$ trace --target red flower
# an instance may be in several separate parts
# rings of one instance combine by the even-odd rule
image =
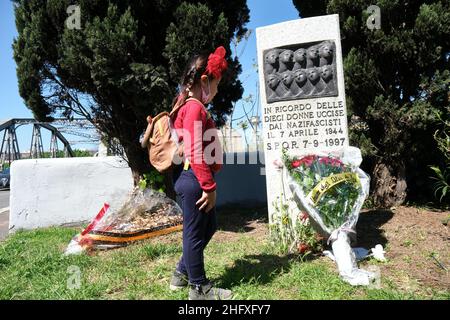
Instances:
[[[315,156],[313,155],[309,155],[311,156],[306,156],[301,159],[302,163],[303,163],[307,166],[311,166],[315,160]]]
[[[302,211],[301,213],[300,211],[299,218],[302,222],[305,222],[309,217],[309,216],[306,212]]]
[[[307,166],[311,166],[315,160],[315,156],[313,155],[309,155],[311,156],[302,157],[304,158],[294,160],[291,164],[293,168],[296,168],[303,164]]]
[[[332,159],[332,165],[339,167],[339,166],[343,166],[343,164],[340,160],[336,159]]]
[[[205,74],[210,74],[214,76],[214,78],[219,79],[227,68],[228,66],[227,62],[225,58],[226,54],[226,50],[222,45],[215,50],[215,52],[209,55],[208,61]]]
[[[298,245],[298,249],[299,253],[303,254],[304,253],[310,250],[310,248],[307,244],[303,243],[301,243]]]
[[[302,163],[300,160],[294,160],[292,163],[292,167],[295,168],[299,167]]]
[[[321,163],[328,164],[332,166],[340,167],[343,163],[337,159],[328,157],[323,157],[319,159],[320,164]]]
[[[331,159],[327,157],[323,157],[319,159],[319,162],[325,164],[331,163],[330,162]]]

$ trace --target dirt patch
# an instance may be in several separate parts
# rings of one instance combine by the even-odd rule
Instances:
[[[260,240],[267,239],[268,233],[267,222],[260,220],[253,220],[255,221],[250,221],[246,223],[245,227],[249,229],[248,231],[231,231],[221,230],[219,225],[219,230],[215,234],[213,238],[216,241],[222,242],[229,241],[235,241],[239,239],[239,236],[243,234],[250,235],[255,239]]]
[[[444,220],[449,217],[450,211],[435,211],[403,206],[390,210],[362,210],[357,226],[357,240],[354,246],[360,246],[368,249],[373,248],[377,244],[382,244],[385,249],[388,262],[377,264],[380,268],[382,277],[389,279],[398,287],[409,292],[421,291],[425,288],[431,287],[440,290],[450,290],[450,248],[449,244],[450,236],[449,227],[443,224]],[[219,211],[219,230],[214,236],[214,241],[236,241],[242,233],[250,234],[257,239],[263,240],[268,238],[267,217],[267,208],[260,208],[252,211],[241,209]],[[373,261],[363,262],[361,266],[372,265]]]
[[[450,238],[449,227],[442,222],[450,215],[450,211],[432,211],[411,207],[399,207],[392,210],[371,210],[362,212],[357,226],[358,238],[357,245],[368,249],[373,248],[377,243],[382,244],[385,249],[388,262],[379,265],[382,276],[386,276],[400,288],[410,291],[420,291],[424,287],[432,287],[439,290],[450,290],[450,249],[449,242]]]
[[[215,241],[233,241],[238,239],[240,235],[244,234],[249,235],[256,239],[266,239],[268,235],[268,230],[267,226],[268,218],[268,214],[267,207],[262,207],[258,208],[252,209],[239,208],[241,209],[225,208],[220,209],[217,211],[218,219],[218,230],[214,236]]]

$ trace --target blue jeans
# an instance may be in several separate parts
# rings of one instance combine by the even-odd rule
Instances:
[[[177,271],[187,274],[191,284],[204,284],[207,280],[204,267],[204,250],[215,232],[217,228],[216,213],[215,207],[206,213],[205,209],[199,210],[200,205],[195,204],[201,197],[203,192],[197,179],[191,168],[187,170],[175,172],[174,177],[176,180],[174,188],[181,201],[181,206],[183,213],[183,254],[177,266]]]

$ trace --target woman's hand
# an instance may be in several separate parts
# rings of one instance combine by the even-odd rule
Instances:
[[[203,190],[202,196],[196,203],[196,205],[201,205],[199,209],[200,210],[204,210],[202,209],[206,208],[206,212],[208,212],[215,206],[216,200],[216,191],[211,192],[207,193],[204,191]]]

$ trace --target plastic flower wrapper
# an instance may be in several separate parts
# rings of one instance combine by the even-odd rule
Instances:
[[[128,199],[119,210],[113,210],[106,202],[103,206],[98,214],[82,232],[74,237],[68,246],[65,253],[66,255],[80,253],[86,250],[101,249],[108,249],[122,247],[139,240],[145,239],[168,233],[182,229],[183,218],[181,209],[176,202],[169,198],[164,193],[148,188],[143,190],[138,187],[131,193]]]
[[[301,210],[308,213],[311,225],[319,234],[328,239],[328,243],[331,243],[338,268],[343,279],[353,285],[369,285],[375,275],[357,268],[355,256],[350,246],[350,237],[356,234],[355,229],[360,210],[369,192],[370,177],[359,168],[361,161],[361,155],[359,149],[352,147],[344,149],[330,153],[319,152],[312,154],[301,154],[290,157],[284,149],[282,153],[282,158],[285,169],[286,179],[295,201]]]

